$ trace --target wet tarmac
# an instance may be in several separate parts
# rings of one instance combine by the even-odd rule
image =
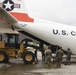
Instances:
[[[53,64],[53,62],[50,70],[47,65],[48,64],[43,63],[41,60],[36,64],[23,64],[25,63],[21,60],[23,59],[12,59],[14,60],[10,60],[10,62],[4,64],[0,64],[0,75],[76,75],[76,63],[72,63],[72,64],[67,66],[63,64],[62,63],[62,67],[59,69],[56,68],[56,64]]]
[[[14,60],[10,60],[10,62],[4,64],[0,64],[1,65],[0,70],[0,75],[41,75],[43,74],[38,72],[36,73],[37,72],[32,72],[32,71],[46,68],[47,69],[48,69],[47,64],[46,64],[41,61],[40,61],[36,64],[24,64],[24,62],[20,59],[14,59],[16,60],[12,59]]]

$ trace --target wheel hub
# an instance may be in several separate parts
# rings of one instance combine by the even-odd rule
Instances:
[[[32,59],[32,55],[31,54],[27,54],[25,58],[27,61],[31,61]]]
[[[0,54],[0,60],[1,62],[4,58],[4,55],[2,54]]]

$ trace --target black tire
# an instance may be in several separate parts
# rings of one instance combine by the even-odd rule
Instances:
[[[0,55],[4,56],[3,57],[3,59],[0,59],[0,63],[4,63],[8,60],[8,56],[6,52],[2,51],[0,51]]]
[[[24,62],[24,63],[28,64],[32,64],[35,60],[35,57],[33,52],[29,51],[25,52],[24,52],[22,57]],[[31,57],[31,59],[28,58]],[[30,55],[30,56],[29,57],[29,55]]]

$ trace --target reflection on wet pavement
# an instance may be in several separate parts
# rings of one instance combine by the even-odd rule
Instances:
[[[36,64],[27,64],[29,65],[25,64],[24,63],[21,59],[17,60],[18,59],[14,60],[10,60],[10,62],[4,64],[0,64],[0,75],[76,75],[76,65],[74,64],[73,64],[66,66],[63,64],[62,63],[62,67],[60,69],[56,69],[56,64],[53,64],[52,62],[51,69],[48,68],[47,64],[46,64],[41,61],[40,61]]]

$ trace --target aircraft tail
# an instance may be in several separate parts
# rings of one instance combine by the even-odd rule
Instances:
[[[34,19],[29,17],[28,14],[28,12],[27,11],[23,0],[0,0],[0,7],[2,7],[8,11],[9,11],[9,13],[13,15],[17,20],[24,22],[34,22]]]

